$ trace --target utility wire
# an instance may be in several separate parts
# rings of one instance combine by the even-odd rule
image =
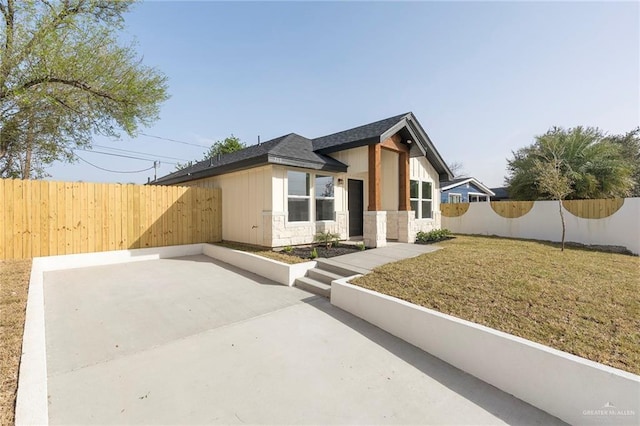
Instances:
[[[204,148],[210,148],[210,146],[207,146],[178,140],[162,137],[148,134],[144,133],[140,133],[140,136],[141,135],[162,140],[188,145]]]
[[[113,150],[121,152],[146,155],[159,158],[163,158],[176,160],[181,161],[186,161],[184,162],[191,161],[185,159],[155,154],[142,152],[123,149],[106,146],[98,145],[94,144],[93,147],[95,147]]]
[[[100,151],[91,150],[80,148],[76,148],[76,150],[79,150],[87,152],[99,154],[112,156],[124,158],[137,159],[137,160],[154,161],[152,159],[133,156],[126,155],[122,154],[112,153]],[[177,163],[170,162],[164,161],[165,164],[177,165]]]
[[[148,167],[150,168],[134,171],[119,171],[103,168],[92,163],[75,154],[76,157],[80,160],[98,169],[109,172],[114,173],[130,174],[143,172],[148,171],[154,168],[154,166]]]

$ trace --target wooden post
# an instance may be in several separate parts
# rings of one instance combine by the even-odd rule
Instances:
[[[368,211],[381,211],[381,199],[380,195],[381,191],[380,187],[381,181],[381,148],[380,144],[375,144],[373,145],[369,145],[368,156],[368,178],[369,176],[368,189],[369,199]]]
[[[409,172],[410,168],[409,157],[409,152],[401,152],[398,157],[399,159],[399,204],[398,211],[410,211],[410,177]]]

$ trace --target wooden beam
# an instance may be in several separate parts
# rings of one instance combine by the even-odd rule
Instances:
[[[368,211],[380,211],[381,209],[381,146],[380,144],[375,144],[373,145],[369,145],[368,154],[368,175],[369,179],[368,186],[368,201],[369,199]]]
[[[410,211],[410,157],[408,152],[403,152],[398,155],[399,161],[399,204],[398,211]]]
[[[384,148],[394,152],[401,153],[409,152],[409,145],[402,143],[401,137],[397,134],[396,134],[381,143],[382,148]]]

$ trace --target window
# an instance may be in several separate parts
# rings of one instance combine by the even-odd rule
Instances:
[[[421,218],[432,218],[432,186],[431,182],[422,182],[421,189]]]
[[[334,182],[333,177],[327,176],[316,175],[315,179],[316,219],[317,221],[330,220],[334,220]]]
[[[421,182],[417,180],[410,180],[410,202],[411,208],[415,213],[415,218],[432,218],[432,186],[431,182]]]
[[[419,181],[411,180],[410,183],[410,204],[411,208],[415,213],[416,218],[420,217],[419,216]]]
[[[462,195],[460,194],[454,194],[450,193],[449,195],[448,193],[448,202],[451,203],[462,203]]]
[[[289,171],[287,176],[288,180],[288,221],[293,222],[310,221],[310,174],[302,172]]]

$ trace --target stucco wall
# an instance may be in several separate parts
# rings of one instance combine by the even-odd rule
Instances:
[[[536,201],[528,213],[518,218],[505,218],[496,214],[489,203],[471,203],[467,212],[457,217],[442,217],[442,226],[456,233],[486,235],[494,235],[506,237],[553,241],[560,241],[561,235],[561,226],[557,201]],[[577,217],[565,210],[564,214],[566,222],[566,241],[590,245],[623,246],[635,254],[640,254],[640,198],[626,198],[621,208],[610,216],[599,219],[585,219]]]

